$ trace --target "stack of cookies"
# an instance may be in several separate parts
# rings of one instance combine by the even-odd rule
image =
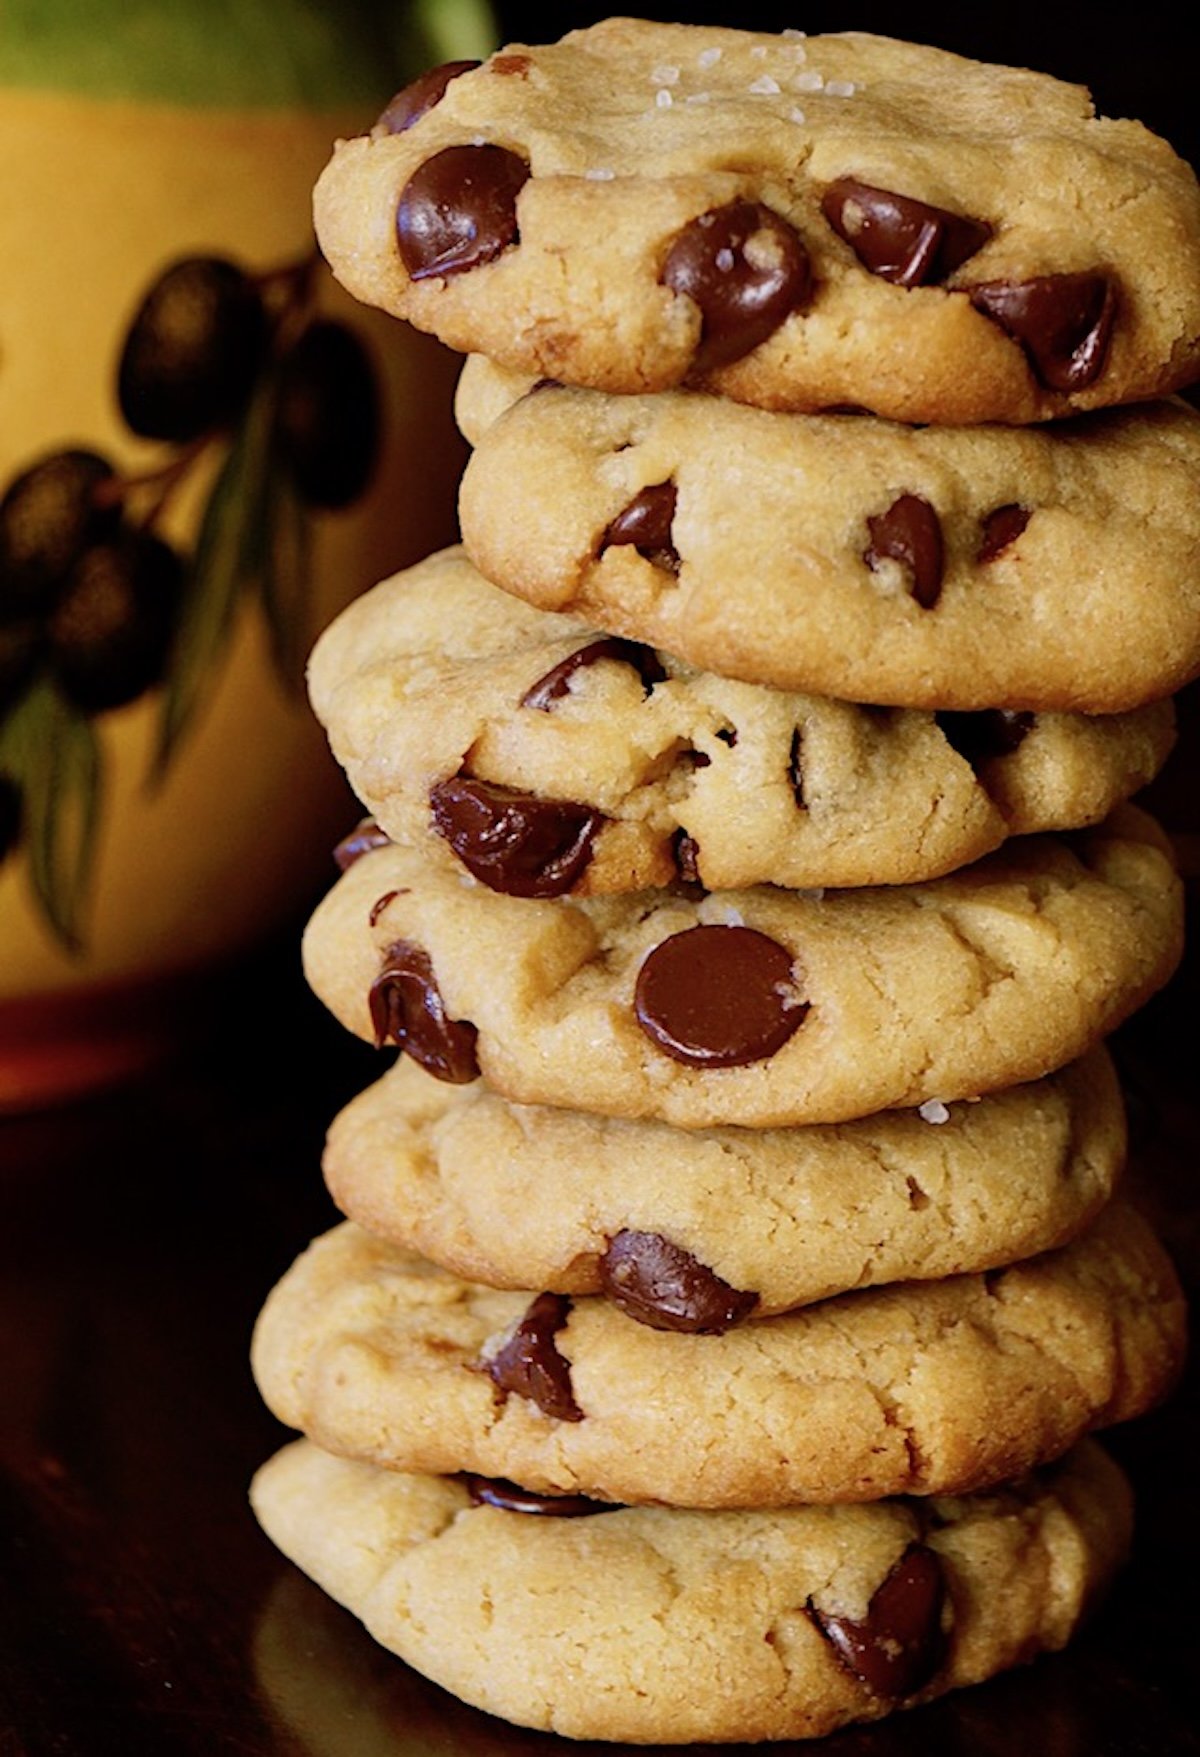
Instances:
[[[1168,1391],[1183,1353],[1183,1300],[1160,1243],[1119,1193],[1125,1118],[1104,1038],[1170,976],[1181,950],[1181,897],[1165,836],[1128,798],[1157,772],[1172,743],[1171,692],[1200,669],[1200,418],[1169,395],[1200,371],[1200,193],[1189,170],[1139,124],[1094,119],[1086,93],[1050,79],[865,35],[780,37],[615,19],[557,43],[436,70],[398,96],[370,136],[340,145],[317,190],[321,245],[349,289],[468,351],[458,417],[474,448],[461,493],[463,541],[358,600],[321,640],[309,669],[313,703],[370,818],[339,850],[343,872],[305,936],[308,980],[348,1029],[403,1053],[331,1126],[325,1175],[348,1221],[309,1248],[269,1298],[255,1335],[255,1374],[273,1411],[305,1435],[259,1472],[253,1502],[271,1538],[398,1654],[467,1700],[515,1721],[580,1737],[662,1742],[806,1737],[924,1700],[1064,1644],[1128,1545],[1129,1492],[1089,1432],[1140,1414]]]

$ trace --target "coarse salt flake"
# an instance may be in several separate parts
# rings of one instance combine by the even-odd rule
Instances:
[[[751,47],[750,53],[752,58],[761,59],[765,59],[768,51],[766,46],[759,44]]]
[[[918,1113],[925,1122],[936,1125],[944,1124],[950,1117],[950,1111],[943,1101],[932,1099],[925,1102],[918,1107]]]
[[[712,97],[711,93],[707,91],[700,91],[694,93],[688,94],[685,100],[685,104],[705,104],[710,102]]]
[[[757,95],[769,95],[778,94],[781,89],[777,81],[768,74],[763,74],[754,80],[749,87],[750,92]]]
[[[720,47],[710,47],[700,52],[697,58],[699,67],[708,68],[716,64],[721,58],[723,52]]]
[[[804,124],[806,120],[806,114],[804,110],[798,107],[793,107],[790,113],[790,119],[797,124]]]
[[[714,263],[717,269],[725,273],[732,271],[735,263],[734,252],[728,247],[723,247],[716,252]]]
[[[787,27],[781,33],[784,38],[790,42],[803,42],[807,36],[807,32],[793,27]]]
[[[825,91],[827,95],[847,98],[853,96],[857,88],[854,82],[841,80],[830,80],[825,86]]]
[[[817,70],[809,70],[796,75],[795,86],[797,90],[807,92],[814,92],[822,90],[824,86],[824,78]]]
[[[657,86],[672,86],[678,83],[680,78],[680,68],[675,65],[661,65],[654,68],[650,76],[652,83]]]
[[[603,181],[614,180],[615,172],[611,168],[603,167],[588,168],[584,173],[586,180]]]
[[[665,88],[660,88],[656,94],[655,102],[657,107],[665,109],[672,106],[673,101],[672,96],[669,90]]]

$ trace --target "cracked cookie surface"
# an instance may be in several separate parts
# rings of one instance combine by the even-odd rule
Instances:
[[[1049,709],[1108,714],[1166,696],[1200,666],[1200,585],[1194,560],[1200,527],[1200,415],[1179,399],[1036,430],[908,428],[853,415],[785,416],[685,393],[629,399],[549,386],[521,399],[484,432],[463,476],[459,505],[466,549],[487,578],[547,611],[567,612],[721,674],[858,701],[935,709]],[[651,497],[667,498],[650,542],[635,524]]]
[[[969,1097],[1042,1076],[1092,1047],[1168,978],[1181,952],[1181,895],[1164,835],[1145,813],[1125,805],[1097,829],[1065,838],[1023,838],[961,872],[925,885],[806,895],[766,886],[697,898],[664,891],[613,897],[532,900],[502,896],[466,877],[452,877],[403,847],[381,847],[355,860],[316,910],[303,940],[309,984],[346,1027],[367,1039],[399,1044],[438,1076],[464,1083],[479,1074],[509,1099],[659,1120],[691,1129],[726,1123],[757,1127],[843,1121],[887,1108]]]
[[[1095,118],[1087,92],[1042,74],[978,63],[941,51],[856,32],[807,38],[612,19],[547,46],[513,45],[449,81],[425,110],[401,102],[369,135],[339,144],[316,189],[317,236],[336,275],[357,297],[408,318],[460,350],[479,352],[532,374],[624,393],[661,390],[686,381],[744,402],[806,410],[851,403],[906,422],[1030,422],[1080,409],[1153,397],[1191,380],[1200,357],[1200,192],[1185,162],[1137,122]]]
[[[460,549],[435,554],[355,600],[319,639],[309,664],[310,698],[355,791],[390,837],[515,894],[585,894],[644,889],[686,875],[714,890],[768,882],[789,888],[917,882],[968,864],[1013,835],[1076,827],[1097,820],[1152,778],[1173,742],[1173,708],[1167,701],[1117,716],[985,713],[969,716],[882,710],[734,682],[523,603],[482,580]]]
[[[1132,1523],[1130,1491],[1119,1469],[1094,1442],[1085,1442],[1060,1464],[991,1494],[849,1507],[802,1507],[771,1512],[694,1513],[660,1508],[625,1509],[583,1519],[541,1518],[474,1504],[462,1482],[379,1470],[298,1441],[261,1467],[251,1490],[254,1511],[271,1540],[329,1594],[352,1611],[382,1645],[468,1702],[515,1722],[572,1736],[648,1743],[812,1737],[936,1696],[1063,1646],[1124,1558]],[[916,1550],[938,1584],[925,1604],[909,1606],[899,1642],[881,1610],[884,1584],[900,1575]],[[831,1637],[865,1624],[872,1648],[899,1647],[909,1677],[881,1678],[868,1653]]]
[[[663,1125],[505,1102],[480,1082],[459,1088],[429,1077],[407,1057],[344,1108],[331,1125],[324,1158],[325,1180],[339,1208],[368,1231],[468,1279],[499,1287],[591,1294],[603,1291],[612,1274],[611,1244],[624,1233],[667,1240],[735,1289],[755,1292],[755,1315],[768,1315],[857,1287],[992,1268],[1062,1244],[1088,1223],[1111,1194],[1125,1154],[1124,1118],[1116,1077],[1106,1053],[1098,1051],[1053,1077],[970,1103],[891,1112],[858,1123],[787,1130],[679,1131]]]
[[[1174,1383],[1184,1348],[1184,1305],[1172,1265],[1145,1222],[1124,1205],[1110,1204],[1086,1232],[1062,1249],[998,1271],[849,1293],[791,1313],[744,1322],[720,1335],[682,1335],[635,1323],[606,1298],[558,1296],[551,1323],[533,1335],[550,1296],[484,1289],[376,1240],[348,1221],[314,1243],[272,1291],[257,1322],[252,1359],[259,1388],[274,1414],[327,1449],[397,1469],[480,1472],[539,1491],[580,1493],[604,1500],[717,1508],[870,1500],[888,1494],[962,1492],[993,1484],[1058,1456],[1086,1432],[1133,1417],[1154,1404]],[[523,1350],[523,1373],[510,1371],[516,1339]]]

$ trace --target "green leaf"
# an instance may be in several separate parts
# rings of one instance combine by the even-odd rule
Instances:
[[[270,440],[275,398],[274,380],[265,377],[253,397],[217,477],[202,516],[166,674],[155,766],[155,777],[161,779],[183,734],[194,718],[232,633],[234,608],[240,595],[260,581],[269,545]]]
[[[275,666],[286,690],[300,698],[303,692],[305,662],[317,633],[313,615],[309,517],[286,468],[277,457],[270,464],[266,520],[269,536],[259,583]]]
[[[23,822],[34,891],[46,919],[62,943],[75,954],[83,950],[80,916],[93,871],[100,812],[102,776],[100,751],[88,718],[68,701],[50,680],[37,681],[10,715],[0,723],[0,769],[13,779],[23,793]]]

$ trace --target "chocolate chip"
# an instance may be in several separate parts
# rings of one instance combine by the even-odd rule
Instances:
[[[699,216],[678,234],[667,255],[660,280],[675,292],[693,299],[701,313],[701,335],[692,370],[700,375],[746,355],[773,333],[793,311],[806,307],[812,297],[812,276],[808,254],[792,226],[766,205],[741,198]]]
[[[922,608],[933,608],[940,594],[944,561],[940,522],[932,506],[920,496],[905,494],[897,499],[886,512],[867,519],[871,542],[864,553],[864,560],[875,570],[881,561],[890,560],[903,566],[912,578],[912,596]]]
[[[526,1489],[506,1479],[491,1478],[472,1473],[463,1473],[462,1479],[473,1503],[518,1513],[556,1517],[584,1517],[622,1510],[621,1503],[598,1501],[586,1496],[573,1494],[544,1494]]]
[[[674,483],[669,481],[642,489],[605,529],[600,548],[601,553],[609,547],[631,545],[646,559],[668,571],[678,573],[681,563],[673,542],[672,526],[677,502],[677,491]]]
[[[810,1009],[796,994],[792,955],[783,945],[757,930],[735,925],[700,925],[665,938],[645,957],[635,986],[635,1013],[642,1030],[673,1059],[691,1065],[717,1069],[741,1065],[772,1056],[789,1040]]]
[[[398,134],[406,131],[440,101],[450,83],[456,78],[480,65],[479,60],[454,60],[429,69],[394,95],[376,122],[374,131]]]
[[[489,63],[489,71],[495,74],[505,76],[514,76],[524,78],[533,64],[532,57],[519,53],[493,55]]]
[[[721,1334],[746,1318],[758,1303],[758,1293],[735,1289],[689,1252],[657,1233],[623,1229],[612,1238],[598,1265],[604,1290],[628,1316],[654,1329],[697,1334]]]
[[[981,541],[976,558],[978,564],[983,565],[992,561],[1018,538],[1027,526],[1032,515],[1031,510],[1013,502],[997,508],[987,515],[983,522]]]
[[[554,702],[568,695],[571,680],[579,670],[605,660],[626,663],[634,669],[642,680],[647,695],[654,685],[665,680],[667,673],[652,648],[616,637],[604,637],[590,643],[561,661],[530,687],[521,699],[521,706],[549,712]]]
[[[579,1421],[585,1418],[573,1395],[569,1362],[559,1353],[553,1337],[567,1322],[571,1303],[565,1295],[544,1292],[536,1297],[497,1353],[482,1364],[500,1391],[519,1395],[535,1403],[545,1414],[560,1420]]]
[[[605,821],[602,813],[587,805],[539,797],[460,775],[437,785],[431,790],[430,801],[435,827],[468,871],[488,888],[507,895],[531,898],[563,896],[576,883],[592,859],[594,838]]]
[[[449,1083],[469,1083],[480,1074],[476,1054],[477,1027],[467,1021],[448,1018],[427,951],[412,942],[401,939],[387,948],[380,972],[369,992],[369,1007],[377,1048],[393,1042],[431,1075]]]
[[[360,858],[378,848],[390,845],[390,839],[371,816],[364,816],[351,832],[336,845],[333,852],[333,858],[339,871],[344,872]]]
[[[689,884],[701,884],[698,862],[699,858],[699,844],[685,830],[679,829],[673,839],[673,852],[676,866],[680,879]]]
[[[801,728],[797,726],[793,732],[789,751],[788,774],[795,803],[799,810],[806,810],[803,783],[803,773],[801,760],[803,739]]]
[[[460,274],[490,262],[518,240],[516,200],[530,173],[527,165],[519,156],[497,145],[454,145],[440,150],[418,168],[401,193],[397,207],[396,228],[399,253],[412,281]]]
[[[377,923],[382,914],[396,897],[403,894],[408,894],[407,889],[390,889],[375,899],[369,911],[368,917],[369,925],[373,928]]]
[[[1100,273],[1080,272],[1037,277],[1023,282],[988,282],[965,289],[973,305],[1021,345],[1038,379],[1051,390],[1068,393],[1084,389],[1098,378],[1103,369],[1115,317],[1116,295],[1112,282]]]
[[[906,288],[942,282],[986,243],[993,229],[987,224],[847,177],[831,183],[822,199],[822,211],[832,227],[871,273]]]
[[[996,709],[971,712],[941,711],[935,715],[936,722],[950,746],[974,768],[991,759],[1008,755],[1017,749],[1034,724],[1034,714],[1026,711]]]
[[[872,1597],[865,1620],[857,1621],[821,1612],[816,1606],[809,1607],[841,1663],[879,1697],[899,1699],[912,1695],[930,1681],[942,1661],[944,1645],[940,1619],[944,1593],[942,1569],[937,1554],[920,1544],[909,1548]]]

